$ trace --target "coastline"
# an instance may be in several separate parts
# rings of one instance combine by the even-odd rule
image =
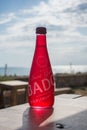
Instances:
[[[70,74],[74,73],[72,74],[79,73],[86,73],[87,71],[87,65],[58,65],[56,66],[52,66],[53,74],[55,75],[57,73],[63,73],[61,74],[66,73],[72,73]],[[12,67],[8,66],[7,68],[3,67],[0,67],[0,76],[6,76],[4,75],[9,76],[25,76],[29,75],[30,71],[30,66],[29,68],[27,67]]]

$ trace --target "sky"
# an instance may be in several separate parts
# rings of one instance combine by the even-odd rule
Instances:
[[[33,56],[35,48],[36,39],[35,28],[39,26],[43,26],[47,28],[47,46],[50,59],[52,66],[63,65],[67,65],[71,64],[76,65],[87,65],[87,0],[34,0],[36,1],[30,0],[0,0],[0,67],[5,65],[6,64],[9,66],[23,67],[27,67],[31,66]]]

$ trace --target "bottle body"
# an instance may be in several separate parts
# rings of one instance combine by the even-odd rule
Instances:
[[[54,103],[54,82],[53,75],[50,62],[48,53],[46,43],[46,35],[44,34],[37,34],[36,39],[36,46],[34,55],[32,64],[30,74],[28,84],[29,82],[28,87],[28,100],[31,107],[36,107],[43,108],[52,107]]]

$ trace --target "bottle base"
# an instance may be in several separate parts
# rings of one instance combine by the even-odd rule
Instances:
[[[52,106],[48,106],[44,107],[36,106],[29,106],[33,109],[49,109],[54,107]]]

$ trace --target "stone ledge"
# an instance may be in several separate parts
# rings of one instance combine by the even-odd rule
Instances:
[[[69,87],[65,87],[67,88],[56,88],[54,94],[55,92],[55,96],[61,94],[69,93],[71,90],[71,88]]]

